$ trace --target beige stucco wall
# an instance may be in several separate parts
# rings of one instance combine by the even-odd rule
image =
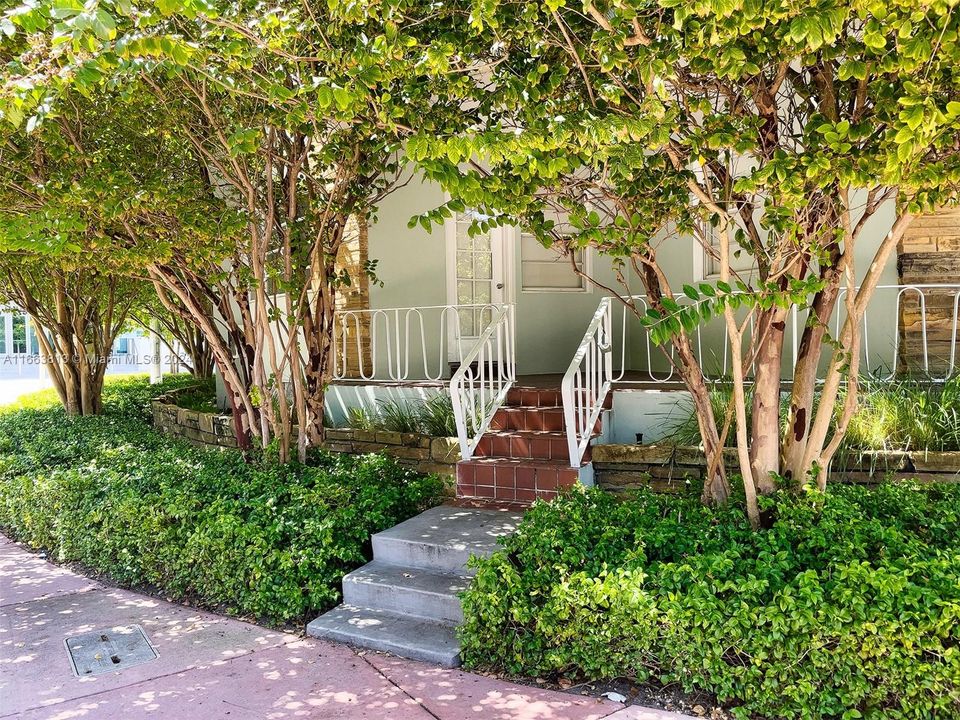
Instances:
[[[448,302],[445,235],[441,227],[428,234],[422,227],[407,228],[411,216],[437,206],[445,200],[441,189],[433,184],[416,180],[386,198],[370,231],[369,258],[379,260],[377,273],[384,286],[371,286],[371,308],[442,305]],[[506,264],[508,301],[515,302],[518,374],[563,373],[583,335],[586,326],[606,292],[593,287],[587,292],[523,292],[520,286],[520,244],[515,237],[508,242],[513,261]],[[889,368],[893,360],[893,342],[896,331],[896,292],[891,290],[880,290],[868,312],[870,368]],[[684,283],[698,281],[695,272],[697,247],[692,237],[673,237],[657,239],[659,260],[677,292]],[[893,222],[893,207],[888,203],[868,222],[856,252],[857,272],[862,277],[876,249]],[[703,360],[708,371],[720,372],[723,362],[723,322],[715,319],[702,329]],[[628,321],[629,367],[639,370],[647,368],[646,344],[640,323],[634,319]],[[618,286],[610,261],[594,254],[592,271],[603,284]],[[425,314],[427,348],[439,346],[438,319]],[[894,253],[884,271],[882,284],[897,284],[896,257]],[[793,331],[788,331],[783,373],[788,376],[792,361]],[[650,362],[657,371],[667,368],[662,356],[655,348]],[[618,336],[622,310],[616,308],[615,332]],[[429,359],[431,367],[437,367],[439,356]],[[801,327],[805,317],[798,316]]]
[[[380,309],[401,307],[445,305],[448,301],[445,233],[442,228],[435,228],[431,234],[419,226],[408,228],[408,221],[414,215],[442,204],[446,198],[438,185],[415,180],[408,185],[390,195],[382,204],[376,219],[369,229],[369,257],[378,261],[377,275],[383,286],[372,285],[370,293],[371,308]],[[521,290],[520,271],[520,244],[514,233],[509,233],[504,249],[508,256],[504,264],[507,301],[515,303],[518,374],[562,373],[567,367],[604,292],[592,289],[586,292],[526,292]],[[437,311],[424,311],[427,349],[436,347],[439,340],[439,317]],[[593,257],[593,270],[604,283],[616,283],[610,261]],[[385,317],[379,316],[379,337],[385,337]],[[437,367],[437,357],[429,357],[430,368]],[[415,345],[420,341],[416,329]],[[381,370],[384,353],[380,351]]]

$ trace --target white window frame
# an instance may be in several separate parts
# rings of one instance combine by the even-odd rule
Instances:
[[[721,276],[719,269],[715,266],[719,263],[711,256],[706,248],[695,237],[691,236],[693,247],[693,269],[694,279],[698,281],[718,281]],[[746,267],[736,267],[731,263],[731,272],[753,274],[756,264],[752,256],[747,253],[746,257],[750,259],[750,265]],[[738,250],[745,250],[733,240],[730,250],[731,255]],[[719,238],[713,226],[706,226],[711,236]],[[715,245],[711,242],[711,247],[715,248],[719,255],[719,243]]]
[[[593,284],[583,277],[579,277],[581,283],[580,287],[524,287],[523,270],[524,263],[522,238],[524,234],[531,235],[531,233],[524,233],[521,228],[514,228],[514,239],[519,255],[519,269],[517,286],[522,294],[547,294],[560,293],[585,294],[593,292]],[[592,276],[593,270],[593,253],[590,247],[577,248],[583,250],[583,257],[580,266],[581,271],[588,276]],[[528,261],[532,262],[546,262],[544,261]],[[570,274],[574,274],[571,267]]]

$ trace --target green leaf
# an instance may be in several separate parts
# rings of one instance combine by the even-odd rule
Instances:
[[[90,22],[90,27],[101,40],[112,40],[116,35],[116,25],[112,16],[101,8],[95,12]]]

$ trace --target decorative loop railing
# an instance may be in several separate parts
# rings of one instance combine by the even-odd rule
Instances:
[[[861,372],[879,380],[890,380],[906,372],[920,373],[931,381],[943,381],[958,373],[957,360],[958,330],[960,326],[960,284],[879,285],[861,323]],[[673,346],[657,348],[633,311],[615,299],[607,297],[602,299],[563,379],[562,390],[567,438],[571,466],[578,466],[589,442],[606,397],[614,383],[676,383]],[[729,377],[729,351],[722,318],[715,318],[698,326],[689,339],[706,380],[720,380]],[[789,317],[784,352],[784,371],[787,378],[798,357],[800,341],[808,319],[807,313],[794,308]],[[828,326],[834,336],[839,335],[846,317],[845,300],[847,289],[841,290]],[[633,298],[640,316],[646,312],[648,305],[643,295]],[[704,346],[715,351],[708,356],[704,351]],[[746,338],[753,333],[752,320]],[[685,298],[676,298],[682,304],[690,301]]]
[[[607,297],[602,299],[562,380],[561,391],[564,413],[565,429],[571,466],[578,467],[589,443],[613,382],[612,329],[612,308],[613,298]]]
[[[453,375],[449,386],[461,451],[461,459],[470,459],[480,439],[488,428],[493,416],[503,403],[516,378],[514,320],[513,305],[502,306],[482,331],[476,343],[462,358],[459,367]]]
[[[451,364],[457,366],[476,344],[475,329],[489,325],[503,307],[491,304],[476,305],[448,305],[383,309],[341,310],[336,313],[334,323],[332,380],[337,381],[350,380],[374,383],[385,382],[420,381],[439,382],[449,375]]]

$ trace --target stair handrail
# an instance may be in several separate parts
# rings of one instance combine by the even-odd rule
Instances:
[[[561,385],[565,430],[571,467],[579,467],[593,434],[593,430],[603,410],[603,406],[613,382],[612,297],[604,297],[600,302],[564,375]]]
[[[503,404],[509,391],[516,379],[515,360],[514,310],[512,305],[503,305],[477,339],[473,346],[460,361],[460,366],[451,378],[449,386],[462,460],[469,460],[481,438],[488,428],[493,416]]]

